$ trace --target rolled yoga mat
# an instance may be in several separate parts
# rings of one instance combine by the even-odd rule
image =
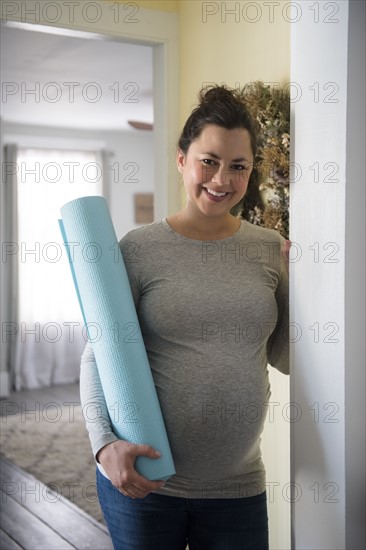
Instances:
[[[128,277],[107,204],[103,197],[95,196],[88,196],[66,203],[61,209],[60,227],[68,254],[73,278],[80,305],[94,353],[101,382],[110,417],[113,430],[117,437],[132,443],[150,445],[162,453],[160,458],[138,457],[135,464],[136,470],[149,480],[166,480],[175,474],[175,470],[162,414],[139,324]]]

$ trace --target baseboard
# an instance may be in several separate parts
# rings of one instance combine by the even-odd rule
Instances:
[[[0,372],[0,397],[8,397],[10,392],[10,380],[9,373],[7,372]]]

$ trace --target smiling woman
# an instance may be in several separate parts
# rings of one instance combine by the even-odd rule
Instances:
[[[246,192],[252,171],[257,147],[257,127],[248,110],[236,91],[231,92],[224,87],[212,87],[200,92],[200,105],[193,110],[184,127],[179,141],[177,153],[177,168],[182,175],[187,197],[186,208],[174,215],[169,217],[167,221],[175,230],[193,238],[214,239],[227,237],[237,230],[240,224],[239,220],[231,215],[231,211],[243,198]]]
[[[85,419],[94,455],[98,463],[97,478],[98,496],[115,548],[162,549],[185,549],[187,541],[192,548],[268,549],[268,528],[264,463],[261,457],[260,441],[271,393],[267,363],[286,375],[289,371],[288,280],[287,265],[280,252],[285,240],[277,231],[253,225],[232,215],[231,210],[246,193],[256,149],[255,124],[242,101],[233,90],[217,86],[201,91],[199,105],[184,125],[176,157],[177,167],[182,176],[187,195],[185,207],[173,215],[128,232],[120,242],[144,342],[165,423],[176,471],[168,480],[148,480],[133,467],[138,456],[157,458],[156,450],[151,444],[138,445],[117,437],[113,432],[92,346],[88,343],[82,357],[80,384],[82,405],[96,405],[101,414],[92,421]],[[133,257],[128,253],[132,247],[136,252]]]
[[[186,213],[189,217],[183,221],[179,216],[169,218],[168,222],[178,230],[184,226],[186,232],[190,229],[194,231],[192,224],[196,214],[191,216],[192,209],[197,210],[212,219],[211,223],[224,213],[228,216],[228,211],[242,199],[246,191],[252,169],[253,159],[250,136],[247,130],[242,128],[228,129],[209,123],[202,131],[199,137],[193,141],[187,153],[179,149],[177,155],[177,162],[178,170],[182,174],[187,196],[187,202]],[[210,238],[217,238],[226,237],[225,232],[220,232],[216,234],[212,234]],[[235,223],[238,228],[238,220],[232,220],[229,213],[230,227],[229,232]],[[221,204],[221,208],[215,207],[211,204]]]

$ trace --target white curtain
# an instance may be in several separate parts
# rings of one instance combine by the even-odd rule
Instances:
[[[18,298],[14,367],[14,389],[33,389],[51,385],[71,383],[79,379],[80,357],[86,342],[84,326],[69,266],[58,223],[60,216],[60,207],[65,203],[81,196],[103,194],[102,177],[103,173],[101,155],[95,152],[37,149],[19,149],[17,160],[17,222]]]

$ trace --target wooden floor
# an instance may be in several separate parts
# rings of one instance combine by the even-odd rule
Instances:
[[[0,473],[1,495],[0,550],[20,549],[33,550],[56,550],[82,549],[105,550],[113,548],[108,532],[106,527],[87,514],[68,500],[48,488],[41,482],[2,457],[0,461]]]
[[[6,459],[0,458],[0,515],[0,550],[24,549],[29,550],[65,550],[69,549],[86,550],[111,550],[113,546],[106,527],[87,514],[71,502],[48,488],[41,482]],[[0,399],[0,415],[16,414],[22,405],[29,411],[38,403],[56,402],[61,405],[66,402],[79,402],[79,393],[77,384],[67,386],[57,386],[40,390],[12,393],[9,397]]]

